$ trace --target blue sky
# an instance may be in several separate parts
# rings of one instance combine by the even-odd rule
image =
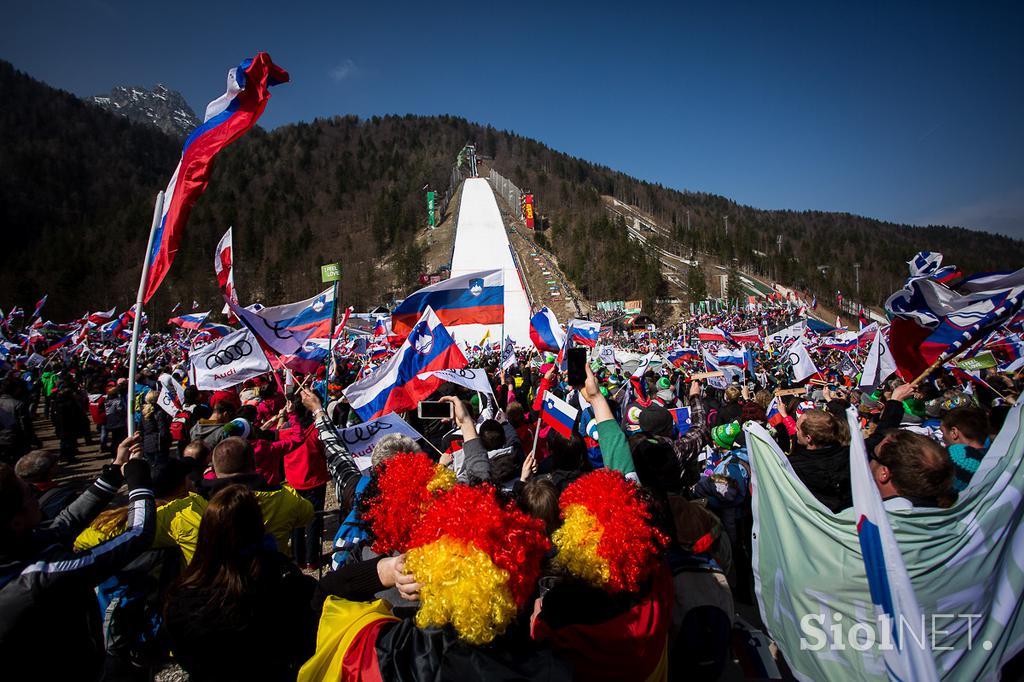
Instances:
[[[38,79],[81,95],[105,93],[114,85],[163,83],[182,92],[198,113],[222,91],[226,69],[261,49],[291,73],[293,83],[277,88],[261,123],[268,127],[335,114],[450,113],[538,139],[555,148],[674,188],[713,192],[757,207],[846,211],[900,222],[954,224],[1024,236],[1024,3],[683,3],[365,3],[269,3],[256,0],[237,7],[214,3],[151,3],[81,0],[77,2],[18,3],[7,8],[0,29],[0,56]]]

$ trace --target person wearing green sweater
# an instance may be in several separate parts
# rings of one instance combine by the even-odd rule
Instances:
[[[596,378],[588,364],[586,368],[587,379],[581,392],[593,408],[602,458],[607,468],[621,472],[626,478],[639,482],[631,452],[622,429],[616,421],[606,398],[600,391]]]
[[[51,396],[55,389],[59,378],[59,373],[55,371],[47,369],[41,373],[40,380],[44,401],[44,417],[49,418],[50,414]]]

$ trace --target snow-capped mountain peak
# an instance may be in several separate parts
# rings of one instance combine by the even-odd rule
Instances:
[[[117,86],[107,95],[94,96],[90,99],[96,105],[124,116],[132,121],[151,124],[168,133],[179,136],[186,136],[201,122],[181,94],[158,83],[151,91],[137,86]]]

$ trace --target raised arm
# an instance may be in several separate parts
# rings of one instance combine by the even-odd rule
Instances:
[[[336,494],[339,504],[343,509],[351,507],[352,494],[361,474],[353,456],[341,440],[333,424],[327,416],[320,399],[311,389],[303,388],[300,393],[303,404],[313,415],[319,438],[324,446],[327,466],[336,487]]]
[[[588,364],[586,368],[587,378],[582,391],[585,397],[592,407],[599,437],[598,441],[602,458],[608,468],[619,471],[629,478],[637,480],[634,462],[623,431],[615,419],[611,409],[598,387],[596,379]]]
[[[483,445],[478,436],[473,418],[467,410],[461,400],[452,396],[447,396],[440,399],[452,404],[455,421],[460,428],[463,438],[463,446],[464,460],[462,470],[456,472],[461,482],[473,483],[490,480],[490,461]]]

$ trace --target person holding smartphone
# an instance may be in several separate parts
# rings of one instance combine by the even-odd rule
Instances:
[[[459,482],[473,484],[479,482],[488,482],[491,478],[490,463],[486,449],[478,436],[475,423],[471,414],[467,411],[463,402],[454,396],[445,396],[439,400],[452,404],[453,414],[453,423],[461,431],[463,443],[463,455],[454,459],[453,466]]]

